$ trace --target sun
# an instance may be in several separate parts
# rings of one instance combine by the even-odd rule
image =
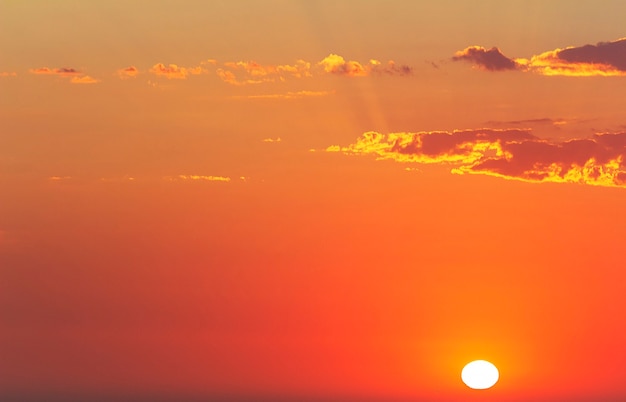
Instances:
[[[462,369],[461,376],[462,381],[470,388],[475,389],[487,389],[495,385],[499,378],[499,372],[495,365],[485,360],[476,360],[469,363]]]

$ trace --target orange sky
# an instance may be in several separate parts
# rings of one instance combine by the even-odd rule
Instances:
[[[624,257],[626,182],[626,48],[623,1],[457,1],[425,2],[393,1],[70,1],[0,0],[0,399],[4,401],[501,401],[613,401],[626,399],[626,343]],[[491,390],[472,391],[459,380],[463,364],[476,359],[487,359],[500,368],[500,381]]]

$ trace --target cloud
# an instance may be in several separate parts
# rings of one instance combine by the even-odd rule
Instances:
[[[119,177],[103,177],[99,178],[100,182],[111,183],[119,183],[132,182],[136,181],[136,178],[132,176],[126,175]]]
[[[482,69],[490,71],[495,71],[514,70],[518,68],[518,64],[513,60],[503,55],[497,47],[492,47],[490,50],[480,46],[470,46],[456,53],[452,60],[457,61],[467,61],[471,62],[476,66]]]
[[[285,73],[297,78],[311,77],[312,75],[310,71],[311,69],[311,63],[305,61],[300,59],[296,61],[294,65],[278,65],[276,68],[278,72],[282,74]]]
[[[279,137],[275,138],[266,138],[261,141],[263,142],[270,143],[274,143],[281,142],[281,138]]]
[[[165,176],[164,179],[168,181],[201,181],[222,182],[230,182],[232,178],[223,176],[201,175],[178,175],[176,176]]]
[[[405,65],[397,65],[393,60],[389,60],[386,65],[381,64],[375,60],[370,61],[371,66],[370,70],[374,73],[382,74],[403,76],[408,75],[413,75],[413,70],[411,66]]]
[[[231,71],[220,68],[216,69],[216,75],[225,82],[232,85],[239,85],[258,84],[269,81],[273,81],[270,79],[238,79],[236,75]]]
[[[188,74],[187,70],[183,67],[180,67],[175,64],[170,64],[167,66],[161,63],[158,63],[151,67],[149,71],[154,74],[158,76],[163,76],[169,79],[186,79]]]
[[[101,81],[90,76],[86,75],[80,71],[73,68],[55,68],[41,67],[39,68],[29,69],[29,73],[37,75],[53,75],[62,77],[66,78],[70,78],[70,82],[74,84],[93,84]]]
[[[573,183],[613,187],[626,187],[626,132],[614,133],[599,133],[590,138],[553,142],[534,136],[529,129],[485,129],[474,130],[438,131],[430,132],[381,134],[376,132],[365,132],[355,143],[345,147],[334,145],[327,148],[326,152],[339,152],[349,155],[374,155],[378,159],[390,159],[398,162],[424,164],[444,164],[451,165],[453,174],[482,174],[531,182],[550,182]]]
[[[12,77],[17,76],[17,73],[15,72],[0,72],[0,77]]]
[[[311,77],[310,68],[310,63],[303,60],[297,60],[295,64],[291,65],[263,65],[253,61],[243,62],[245,61],[223,63],[225,64],[223,65],[236,70],[244,70],[249,75],[253,77],[263,77],[275,75],[291,75],[298,78],[307,77]]]
[[[354,61],[346,61],[343,57],[336,54],[331,54],[317,64],[320,65],[324,68],[325,72],[339,75],[354,76],[364,76],[368,75],[368,71],[365,69],[361,63]]]
[[[266,82],[284,82],[288,77],[297,78],[302,78],[311,77],[311,64],[303,60],[297,60],[294,64],[274,65],[265,65],[252,61],[247,61],[229,62],[223,63],[223,68],[216,69],[216,74],[225,82],[234,85],[258,84]]]
[[[311,91],[303,90],[301,91],[292,91],[284,93],[278,94],[264,94],[258,95],[236,96],[231,97],[234,99],[293,99],[300,99],[310,97],[321,97],[331,95],[335,93],[334,91]]]
[[[181,67],[175,64],[166,65],[162,63],[157,63],[150,68],[149,71],[151,73],[158,76],[162,76],[168,79],[187,79],[188,75],[199,75],[207,72],[202,66],[190,67]]]
[[[520,59],[520,63],[524,65],[529,69],[534,72],[545,75],[584,76],[626,76],[626,37],[612,42],[601,42],[595,45],[586,45],[578,47],[570,47],[548,51],[538,55],[532,56],[530,60],[524,59]]]
[[[366,65],[356,61],[346,61],[343,57],[336,54],[331,54],[317,64],[322,67],[326,73],[354,77],[360,77],[367,76],[373,73],[377,74],[400,75],[411,75],[413,71],[411,67],[406,65],[397,65],[392,59],[385,64],[375,59],[370,59]]]
[[[255,61],[235,61],[219,62],[214,59],[208,59],[201,61],[197,67],[184,67],[174,64],[156,63],[148,71],[152,74],[170,79],[185,80],[191,75],[205,74],[212,70],[223,82],[237,86],[286,82],[292,79],[303,79],[326,73],[351,76],[366,76],[371,74],[403,76],[412,74],[413,70],[410,66],[398,64],[392,60],[385,63],[372,59],[368,63],[362,64],[355,61],[347,61],[339,55],[331,54],[316,64],[300,59],[290,64],[262,64]],[[116,71],[118,76],[123,79],[135,77],[140,71],[134,66],[130,66]],[[292,92],[286,95],[266,96],[258,96],[258,98],[281,98],[290,99],[316,95]],[[49,68],[37,73],[46,74],[53,73]]]
[[[136,77],[139,73],[139,70],[134,66],[130,66],[125,68],[119,69],[117,71],[118,76],[122,79],[132,78]]]
[[[71,76],[81,75],[81,72],[75,69],[71,68],[56,68],[52,69],[47,67],[43,67],[39,68],[29,69],[30,73],[38,75],[48,75]]]
[[[479,46],[472,46],[456,53],[452,60],[457,61],[468,61],[482,69],[490,71],[519,70],[550,76],[626,76],[626,37],[617,40],[608,42],[601,42],[595,45],[588,45],[551,50],[530,57],[513,59],[504,56],[498,48],[494,47],[488,50]]]
[[[71,78],[70,82],[74,84],[90,84],[99,83],[100,81],[90,76],[86,75],[82,76],[75,76]]]
[[[492,126],[509,126],[516,125],[514,126],[545,125],[551,125],[558,128],[568,123],[568,121],[564,119],[556,118],[558,119],[548,118],[538,118],[534,119],[513,120],[501,121],[496,121],[492,120],[486,122],[487,125]]]

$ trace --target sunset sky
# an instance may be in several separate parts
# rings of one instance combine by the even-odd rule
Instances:
[[[211,401],[348,402],[489,401],[604,402],[626,400],[626,209],[626,2],[619,0],[478,0],[472,1],[342,0],[0,0],[0,400],[6,402]],[[490,390],[472,391],[460,381],[462,365],[477,359],[489,360],[500,369],[500,381]]]

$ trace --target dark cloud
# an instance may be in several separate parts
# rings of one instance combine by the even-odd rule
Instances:
[[[612,66],[618,70],[626,72],[626,37],[612,42],[601,42],[595,45],[587,45],[580,47],[573,47],[564,49],[557,52],[558,58],[567,62],[577,63],[603,64]]]
[[[626,132],[595,134],[592,138],[576,139],[560,142],[553,142],[534,136],[529,130],[519,129],[481,129],[469,130],[382,134],[374,132],[365,133],[353,144],[346,147],[332,146],[326,150],[332,152],[342,152],[349,155],[362,155],[373,154],[379,159],[391,159],[399,162],[429,164],[454,164],[453,172],[461,174],[484,174],[512,179],[536,182],[563,182],[615,187],[626,187]]]
[[[457,61],[468,61],[473,63],[479,67],[491,71],[516,70],[519,66],[515,61],[503,55],[497,47],[493,47],[489,50],[479,46],[472,46],[456,53],[452,60]]]
[[[488,50],[479,46],[472,46],[456,53],[452,60],[457,61],[461,60],[468,61],[485,70],[492,71],[515,70],[528,71],[544,75],[577,76],[626,76],[626,37],[615,41],[601,42],[595,45],[588,45],[551,50],[532,56],[528,59],[522,58],[511,59],[503,55],[499,49],[495,47]]]

